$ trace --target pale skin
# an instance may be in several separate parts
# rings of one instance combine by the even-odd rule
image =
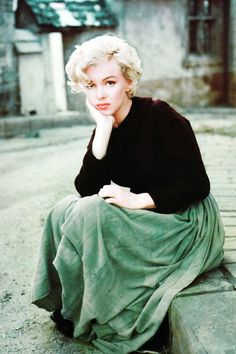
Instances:
[[[92,148],[92,152],[97,159],[101,159],[105,156],[112,129],[117,128],[126,117],[131,107],[132,102],[127,93],[129,90],[131,85],[131,81],[126,79],[123,75],[119,65],[115,60],[111,60],[104,63],[89,66],[86,71],[89,78],[89,85],[85,87],[86,102],[92,117],[96,123],[96,130]],[[105,198],[106,203],[114,204],[120,207],[125,207],[131,209],[152,209],[157,207],[148,193],[142,193],[138,194],[130,192],[128,189],[117,185],[104,185],[100,190],[98,194],[99,196]]]

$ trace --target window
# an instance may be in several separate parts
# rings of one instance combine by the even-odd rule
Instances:
[[[214,54],[213,41],[212,42],[213,28],[214,28],[216,19],[212,14],[212,0],[188,0],[188,19],[189,41],[189,54],[201,55],[205,55]]]

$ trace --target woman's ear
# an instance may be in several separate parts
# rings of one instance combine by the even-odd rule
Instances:
[[[126,92],[128,96],[130,96],[132,89],[132,80],[130,79],[128,80],[126,80]]]
[[[132,81],[133,80],[129,79],[127,80],[126,81],[126,91],[129,92],[132,86]]]

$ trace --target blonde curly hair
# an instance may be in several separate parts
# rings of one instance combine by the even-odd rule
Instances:
[[[66,72],[69,80],[67,85],[71,86],[71,90],[73,93],[84,92],[85,87],[89,84],[89,79],[85,72],[89,65],[96,65],[110,60],[114,60],[118,63],[125,78],[131,81],[131,86],[127,96],[131,97],[134,95],[138,82],[142,74],[141,62],[135,49],[129,45],[126,41],[113,35],[102,35],[86,41],[79,46],[75,46],[76,49],[73,51],[66,65]]]

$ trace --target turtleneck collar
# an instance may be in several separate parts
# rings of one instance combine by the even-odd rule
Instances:
[[[151,100],[151,98],[145,97],[139,97],[135,96],[133,97],[132,98],[132,104],[129,112],[125,119],[122,121],[118,127],[113,129],[113,131],[118,133],[122,135],[130,135],[134,133],[140,122],[141,121],[146,109],[148,104]]]

